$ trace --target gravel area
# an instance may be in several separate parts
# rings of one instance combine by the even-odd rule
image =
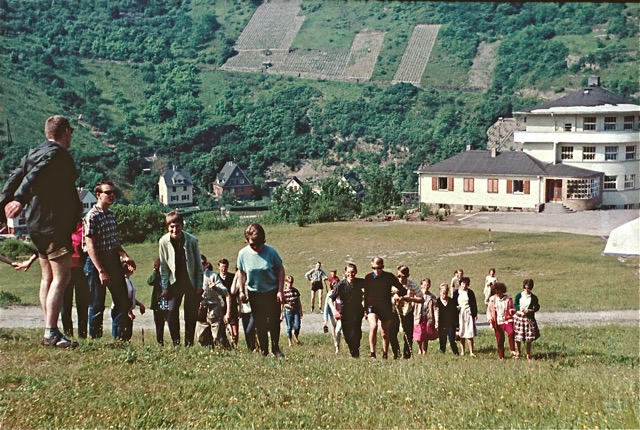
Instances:
[[[588,326],[604,324],[640,325],[640,310],[615,310],[613,311],[579,312],[537,312],[537,320],[541,327],[548,325],[559,326]],[[13,306],[0,309],[0,328],[43,328],[42,312],[38,306]],[[302,317],[301,334],[322,333],[322,315],[318,313],[307,313]],[[149,333],[155,330],[151,310],[144,315],[137,314],[134,324],[134,331],[143,328]],[[489,328],[485,314],[480,314],[478,318],[478,328],[483,329]],[[104,323],[105,331],[111,324],[109,312],[107,312]],[[368,332],[368,325],[363,321],[363,333]],[[282,335],[285,336],[285,326],[283,322],[282,327]]]

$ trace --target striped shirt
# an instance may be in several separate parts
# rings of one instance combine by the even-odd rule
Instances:
[[[300,295],[299,291],[295,287],[284,288],[284,306],[285,310],[287,310],[292,313],[300,313],[301,309],[300,308],[300,300],[299,302]]]
[[[117,226],[114,214],[111,210],[104,211],[95,204],[86,215],[83,220],[83,248],[86,252],[86,236],[90,237],[94,240],[96,251],[101,252],[109,252],[119,249],[119,243],[116,234]]]

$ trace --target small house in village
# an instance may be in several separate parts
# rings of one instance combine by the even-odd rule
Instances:
[[[97,203],[97,199],[94,194],[90,192],[90,191],[80,187],[78,190],[79,197],[82,202],[82,216],[86,215],[89,210]]]
[[[192,206],[194,204],[193,193],[193,183],[191,177],[187,171],[175,168],[166,170],[159,178],[159,202],[166,207]]]
[[[234,194],[240,198],[250,198],[253,194],[253,185],[246,174],[244,172],[235,162],[228,161],[217,175],[215,181],[212,186],[213,192],[216,197],[222,196],[223,192],[229,192]]]
[[[294,176],[285,182],[283,186],[287,189],[291,189],[299,192],[303,185],[303,182],[296,176]]]

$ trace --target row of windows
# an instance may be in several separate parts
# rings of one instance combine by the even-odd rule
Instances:
[[[619,146],[606,146],[604,156],[605,161],[617,161],[619,158]],[[596,146],[582,146],[582,161],[596,160]],[[574,160],[574,146],[562,145],[561,148],[561,160]],[[637,145],[626,145],[625,147],[624,160],[636,160]]]
[[[177,187],[173,186],[172,188],[172,192],[176,192],[177,191]],[[187,188],[189,187],[186,186],[181,187],[183,188],[182,191],[187,191]]]
[[[619,130],[618,122],[618,118],[614,116],[604,117],[603,130],[608,131],[612,131]],[[583,117],[583,130],[588,131],[597,131],[597,117]],[[635,130],[635,116],[624,116],[623,118],[621,130]],[[572,123],[564,123],[564,131],[572,131],[573,127]]]
[[[567,181],[567,197],[570,199],[591,199],[599,196],[600,192],[600,178],[595,178],[593,179],[576,179]]]
[[[506,181],[507,188],[506,192],[509,194],[530,194],[530,180],[512,180],[510,179]],[[450,177],[432,177],[432,190],[449,191],[454,191],[454,178]],[[487,182],[487,193],[499,193],[499,179],[495,178],[490,178],[486,180]],[[475,190],[475,178],[463,178],[463,191],[473,193]]]
[[[170,196],[170,200],[171,202],[183,200],[181,201],[189,201],[191,200],[191,196],[187,194],[188,195],[182,195],[180,196],[176,195]]]
[[[617,176],[613,175],[611,176],[605,175],[604,180],[604,190],[617,190]],[[624,176],[624,180],[623,184],[625,189],[634,189],[636,182],[636,174],[629,174]]]

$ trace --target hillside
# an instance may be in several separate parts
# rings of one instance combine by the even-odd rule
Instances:
[[[626,97],[638,97],[637,62],[638,4],[562,3],[331,2],[327,1],[211,2],[200,0],[137,2],[130,0],[73,3],[5,1],[0,1],[2,22],[0,48],[1,140],[13,143],[0,146],[0,177],[3,181],[25,151],[42,138],[42,125],[49,114],[83,115],[72,147],[85,188],[105,176],[116,180],[130,202],[154,201],[158,173],[169,163],[191,171],[202,200],[216,173],[226,161],[234,159],[260,184],[273,172],[295,171],[312,160],[318,171],[342,173],[352,170],[361,176],[381,168],[394,178],[396,190],[415,190],[415,169],[425,161],[435,162],[463,150],[466,145],[483,149],[488,129],[498,117],[510,117],[511,111],[559,96],[582,85],[590,74],[598,74],[607,88]],[[141,156],[158,155],[150,174],[142,174]]]

